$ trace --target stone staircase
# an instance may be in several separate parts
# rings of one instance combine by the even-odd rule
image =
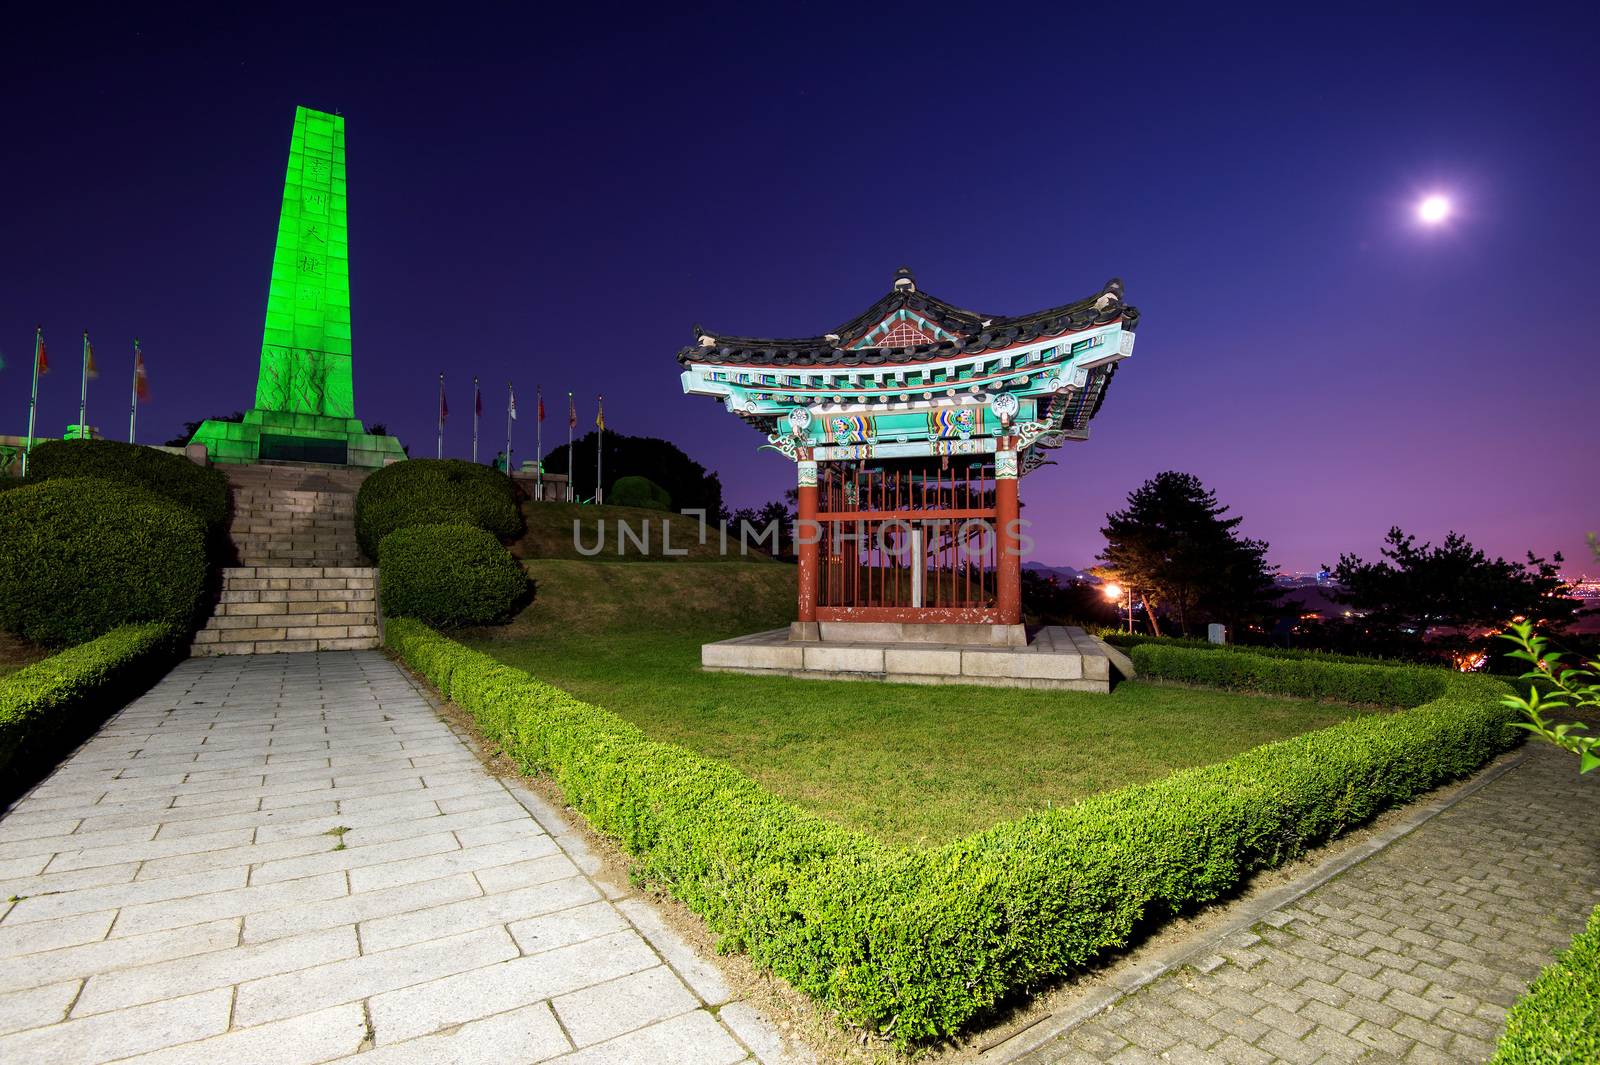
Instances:
[[[378,647],[377,569],[366,564],[355,538],[354,496],[369,470],[282,464],[220,467],[232,483],[234,510],[228,531],[240,564],[223,570],[220,599],[210,620],[196,635],[190,652],[197,656],[361,649]]]

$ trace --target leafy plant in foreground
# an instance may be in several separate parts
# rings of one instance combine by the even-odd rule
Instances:
[[[1600,710],[1600,661],[1590,660],[1576,666],[1563,666],[1562,653],[1550,650],[1546,638],[1534,634],[1532,623],[1521,622],[1512,624],[1510,633],[1500,636],[1518,647],[1507,656],[1529,662],[1534,667],[1519,678],[1533,682],[1527,695],[1513,694],[1502,698],[1504,704],[1523,713],[1526,719],[1512,724],[1578,755],[1580,774],[1600,768],[1600,736],[1579,734],[1588,732],[1588,726],[1580,720],[1553,724],[1545,719],[1545,711]]]

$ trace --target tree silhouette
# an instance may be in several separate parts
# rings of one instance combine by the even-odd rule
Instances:
[[[1143,599],[1154,629],[1160,633],[1155,611],[1166,611],[1186,636],[1196,623],[1213,619],[1235,625],[1263,620],[1275,613],[1276,587],[1264,560],[1268,544],[1236,535],[1242,517],[1226,517],[1228,509],[1195,475],[1168,470],[1143,483],[1129,495],[1127,508],[1107,514],[1107,524],[1101,531],[1108,541],[1096,572],[1127,585]]]

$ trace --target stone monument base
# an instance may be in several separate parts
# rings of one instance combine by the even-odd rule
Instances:
[[[245,414],[244,422],[205,421],[191,442],[204,444],[212,463],[247,464],[263,461],[281,461],[364,467],[382,467],[386,461],[406,458],[400,442],[392,436],[369,435],[359,419],[255,409]]]
[[[1060,689],[1109,693],[1114,678],[1131,679],[1135,674],[1131,661],[1122,652],[1076,627],[1049,626],[1038,630],[1020,646],[1013,645],[1009,626],[959,626],[963,629],[1006,629],[1006,633],[948,633],[963,639],[939,639],[940,633],[923,634],[946,626],[907,626],[899,633],[871,631],[890,626],[864,625],[857,631],[834,632],[835,625],[824,623],[816,637],[803,624],[702,645],[702,666],[705,670],[811,678]]]

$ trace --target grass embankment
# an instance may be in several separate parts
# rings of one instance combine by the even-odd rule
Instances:
[[[772,561],[752,539],[742,554],[737,528],[729,530],[725,549],[714,518],[704,529],[694,517],[645,508],[525,502],[522,507],[527,529],[521,539],[510,546],[514,556],[521,558],[615,561],[698,562],[733,562]]]
[[[464,632],[462,642],[616,713],[658,738],[727,762],[773,791],[820,815],[893,844],[941,843],[1038,809],[1065,805],[1121,785],[1160,778],[1179,768],[1209,764],[1264,743],[1316,729],[1367,711],[1297,699],[1124,683],[1111,694],[970,687],[933,687],[707,673],[698,668],[701,643],[786,624],[792,616],[794,570],[770,563],[682,562],[666,565],[537,560],[527,565],[537,585],[535,602],[508,627]]]

